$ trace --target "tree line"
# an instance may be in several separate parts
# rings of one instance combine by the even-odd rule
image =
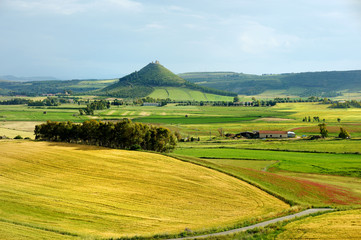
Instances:
[[[27,103],[31,100],[27,99],[19,98],[16,98],[8,100],[0,101],[0,105],[16,105],[29,104]]]
[[[349,108],[353,107],[357,108],[361,108],[361,101],[351,100],[352,101],[337,102],[331,103],[333,104],[329,107],[332,108]]]
[[[79,143],[121,149],[125,149],[136,150],[140,149],[161,152],[165,152],[170,151],[175,148],[177,141],[175,135],[168,129],[140,123],[135,123],[128,119],[124,119],[116,123],[110,122],[103,122],[94,120],[86,121],[80,124],[69,122],[58,122],[48,121],[43,124],[34,126],[35,139],[40,140],[54,141],[74,143]]]
[[[47,97],[46,99],[37,101],[31,100],[29,100],[28,105],[29,106],[59,106],[60,104],[59,99],[57,98],[53,98]]]

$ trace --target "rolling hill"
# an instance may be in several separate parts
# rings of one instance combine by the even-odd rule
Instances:
[[[2,156],[0,163],[0,213],[0,239],[104,239],[139,236],[151,236],[155,234],[177,234],[187,228],[194,231],[227,226],[253,219],[276,215],[289,208],[289,205],[257,188],[237,179],[222,173],[166,156],[152,153],[109,149],[100,147],[59,143],[24,141],[0,141],[0,149]]]
[[[173,73],[162,65],[157,61],[155,63],[151,63],[146,66],[140,70],[119,79],[119,81],[96,92],[101,95],[105,95],[109,96],[126,98],[127,97],[145,97],[152,93],[156,88],[163,87],[172,87],[195,90],[203,93],[207,93],[220,95],[227,96],[235,96],[236,94],[229,91],[219,90],[201,86],[190,82],[184,79]],[[194,100],[192,99],[183,99],[186,100]],[[170,95],[169,98],[173,98]]]
[[[303,97],[309,96],[330,97],[334,97],[344,91],[353,92],[361,91],[361,70],[356,70],[352,71],[338,71],[316,72],[293,73],[256,75],[231,72],[198,72],[178,74],[183,78],[191,82],[207,87],[216,88],[222,90],[231,90],[239,94],[248,95],[256,95],[269,90],[283,90],[289,94],[295,95]]]

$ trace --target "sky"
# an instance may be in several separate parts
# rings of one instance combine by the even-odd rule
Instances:
[[[60,79],[115,78],[120,77],[140,69],[149,63],[156,60],[175,73],[214,71],[230,71],[254,74],[260,74],[340,70],[361,70],[361,1],[355,0],[188,0],[0,0],[0,75],[31,76],[52,76]]]

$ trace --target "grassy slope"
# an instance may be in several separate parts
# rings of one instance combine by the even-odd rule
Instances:
[[[361,239],[361,209],[355,210],[336,212],[326,214],[314,217],[305,218],[301,220],[293,222],[288,224],[283,228],[287,229],[282,233],[278,235],[277,239]]]
[[[149,95],[148,96],[153,98],[157,98],[164,99],[169,98],[173,100],[179,101],[183,101],[187,100],[192,101],[232,101],[233,97],[224,96],[206,93],[205,93],[198,91],[185,88],[165,87],[161,88],[160,86],[159,88],[155,88],[155,90]]]
[[[0,163],[0,202],[0,225],[6,227],[6,230],[0,230],[0,237],[17,238],[20,234],[27,235],[31,238],[39,237],[50,238],[52,234],[61,233],[71,238],[71,234],[83,237],[114,237],[140,235],[150,235],[158,233],[176,233],[188,228],[196,230],[241,222],[249,218],[266,215],[270,213],[287,209],[288,205],[252,186],[223,174],[156,154],[106,149],[97,147],[77,145],[40,142],[16,141],[1,141],[0,146],[2,157]]]

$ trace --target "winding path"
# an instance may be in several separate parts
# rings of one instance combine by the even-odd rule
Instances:
[[[188,237],[172,239],[168,239],[171,240],[176,240],[195,239],[204,238],[208,237],[221,236],[232,234],[260,227],[264,227],[268,225],[286,220],[289,220],[298,217],[300,217],[308,215],[315,213],[329,211],[334,211],[334,209],[328,208],[315,208],[311,209],[305,210],[304,211],[294,214],[282,217],[277,218],[263,222],[249,226],[231,230],[222,232],[204,235]]]

